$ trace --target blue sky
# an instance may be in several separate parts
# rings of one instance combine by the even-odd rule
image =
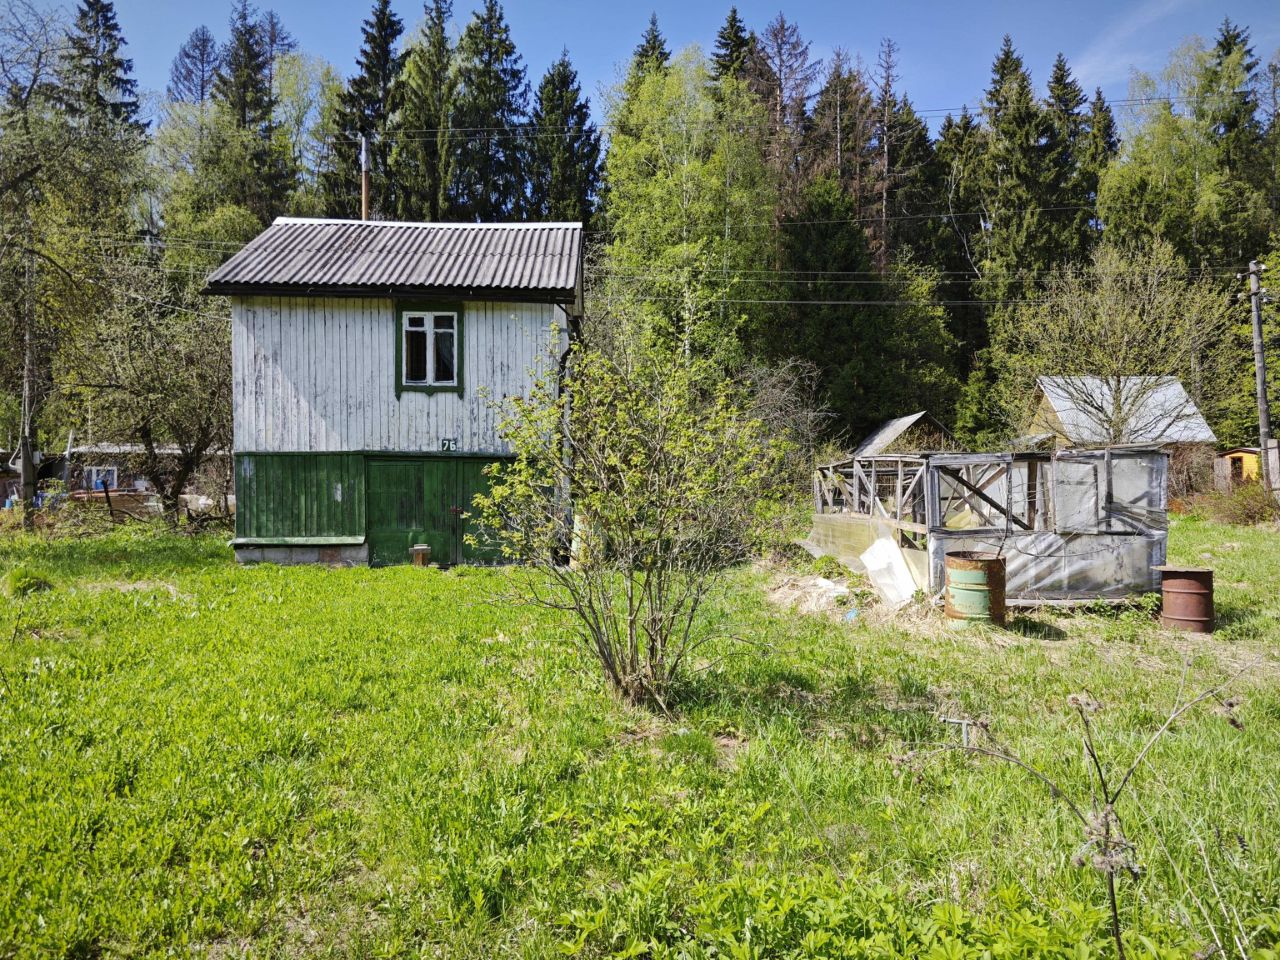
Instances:
[[[1010,0],[983,3],[922,0],[910,3],[827,0],[741,0],[737,7],[749,26],[760,29],[782,8],[812,43],[812,54],[825,59],[837,45],[873,64],[881,37],[890,36],[898,43],[904,90],[936,127],[943,111],[979,101],[1003,33],[1010,32],[1041,88],[1056,52],[1063,51],[1087,91],[1100,84],[1109,99],[1124,98],[1133,69],[1158,70],[1174,47],[1190,35],[1212,36],[1225,14],[1252,29],[1255,48],[1265,62],[1280,46],[1280,4],[1273,0],[1144,0],[1137,2]],[[699,0],[642,0],[638,4],[608,0],[507,0],[506,12],[532,84],[566,46],[595,107],[601,88],[611,84],[637,42],[652,9],[673,50],[696,42],[709,49],[730,3]],[[146,89],[163,90],[174,53],[192,29],[203,22],[225,39],[229,0],[115,0],[139,80]],[[260,6],[274,8],[305,49],[331,61],[345,77],[352,74],[360,39],[359,25],[372,3],[346,0],[261,0]],[[393,6],[413,29],[421,19],[421,0],[395,0]],[[459,32],[478,2],[455,0],[454,33]]]

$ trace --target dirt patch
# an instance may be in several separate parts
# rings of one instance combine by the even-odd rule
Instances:
[[[652,720],[634,723],[617,734],[615,738],[618,743],[623,746],[641,745],[653,743],[669,731],[656,717]]]
[[[112,591],[124,593],[162,591],[168,593],[173,600],[186,596],[180,592],[174,584],[165,581],[151,580],[141,580],[137,581],[102,581],[86,584],[85,589],[94,592],[103,592]]]
[[[835,617],[844,612],[852,595],[852,591],[847,585],[817,575],[785,577],[770,587],[767,592],[769,600],[778,607],[802,614],[821,614]]]
[[[748,739],[735,731],[724,731],[714,736],[714,741],[718,755],[718,765],[724,768],[733,768],[736,764],[738,755],[749,743]]]

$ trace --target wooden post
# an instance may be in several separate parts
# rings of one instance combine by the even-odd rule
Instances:
[[[1270,459],[1267,455],[1271,439],[1271,428],[1267,390],[1266,372],[1261,307],[1265,291],[1261,288],[1260,279],[1265,266],[1257,261],[1252,261],[1248,269],[1252,319],[1253,350],[1255,365],[1255,381],[1259,422],[1259,440],[1261,471],[1261,478],[1264,490],[1269,492],[1273,490]]]
[[[895,513],[897,520],[902,521],[903,477],[903,463],[900,458],[897,463],[896,498],[896,504]]]

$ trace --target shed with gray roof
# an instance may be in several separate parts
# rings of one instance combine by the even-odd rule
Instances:
[[[484,487],[483,466],[509,455],[489,399],[528,394],[540,374],[558,369],[570,328],[582,314],[583,228],[577,223],[445,224],[280,218],[209,276],[205,292],[231,299],[233,351],[233,416],[237,511],[236,552],[241,560],[408,563],[413,545],[428,544],[433,561],[449,563],[490,559],[464,542],[472,496]]]
[[[1131,376],[1107,378],[1094,376],[1046,377],[1037,379],[1037,405],[1030,432],[1050,433],[1056,437],[1059,446],[1092,447],[1120,444],[1140,444],[1165,446],[1216,443],[1216,436],[1178,378],[1169,376]]]

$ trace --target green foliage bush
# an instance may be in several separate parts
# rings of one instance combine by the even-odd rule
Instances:
[[[1266,492],[1259,482],[1250,482],[1237,485],[1228,493],[1217,492],[1207,493],[1197,498],[1192,504],[1194,511],[1220,523],[1250,526],[1280,520],[1280,501]]]
[[[812,570],[815,575],[831,580],[842,580],[848,578],[852,572],[844,564],[835,557],[830,555],[824,555],[812,561]]]

